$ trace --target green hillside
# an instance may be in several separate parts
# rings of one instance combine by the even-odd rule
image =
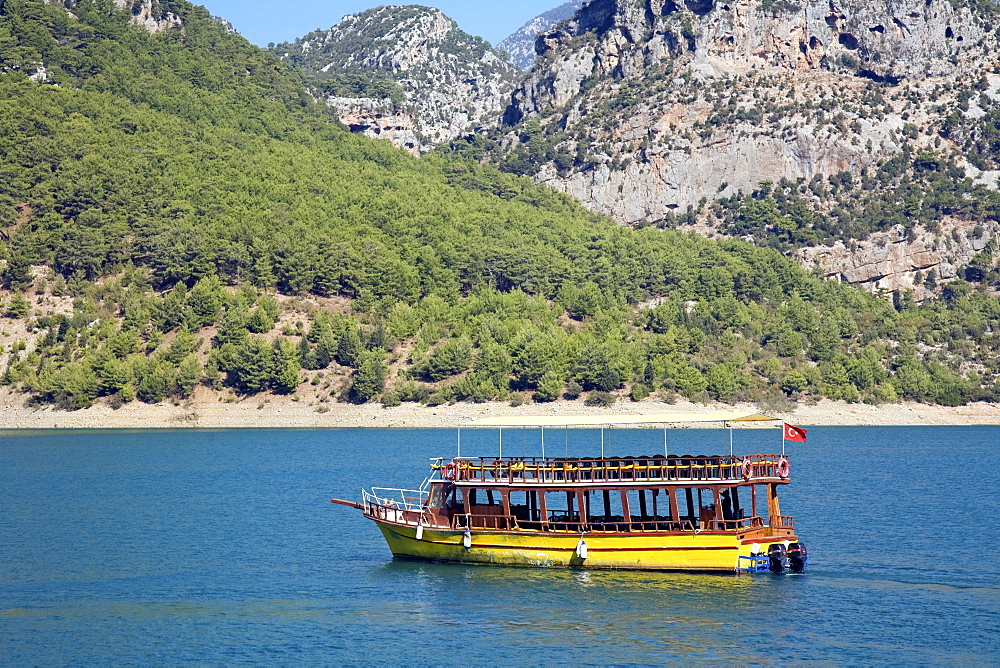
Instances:
[[[672,231],[624,229],[530,180],[451,157],[413,158],[384,143],[349,134],[305,93],[300,76],[187,2],[160,2],[155,10],[180,15],[184,25],[150,36],[110,3],[85,0],[68,11],[39,2],[6,0],[0,4],[0,214],[5,287],[4,384],[65,407],[191,397],[200,386],[237,394],[301,393],[316,400],[384,401],[519,400],[523,391],[542,401],[590,390],[594,402],[609,401],[603,392],[723,399],[797,399],[821,395],[849,400],[894,401],[901,397],[948,403],[995,397],[997,301],[963,283],[953,284],[947,301],[919,308],[903,299],[891,303],[808,275],[777,251],[736,241],[719,243]]]

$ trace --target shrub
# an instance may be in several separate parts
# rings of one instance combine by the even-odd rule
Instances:
[[[583,390],[582,386],[577,381],[573,380],[568,383],[564,395],[565,398],[571,400],[575,400],[582,394]]]
[[[585,406],[591,406],[608,407],[614,404],[616,400],[615,396],[605,391],[594,391],[590,393],[585,401]]]
[[[16,293],[12,298],[7,311],[7,316],[13,319],[25,318],[30,308],[30,303],[20,293]]]
[[[637,383],[632,385],[630,392],[630,397],[633,402],[637,402],[647,398],[650,394],[649,388],[642,384]]]

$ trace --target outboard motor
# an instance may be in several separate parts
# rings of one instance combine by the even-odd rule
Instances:
[[[806,547],[804,543],[794,542],[789,545],[787,552],[790,570],[794,573],[802,573],[808,562],[808,556]]]
[[[784,572],[785,565],[786,551],[783,544],[771,544],[768,551],[769,569],[772,573],[779,574]]]

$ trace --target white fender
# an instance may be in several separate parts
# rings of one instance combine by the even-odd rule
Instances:
[[[467,527],[463,536],[463,540],[462,542],[465,549],[467,550],[471,549],[472,543],[472,537],[470,529]]]
[[[422,522],[423,521],[419,521],[416,530],[416,540],[418,541],[422,540],[424,528]]]
[[[588,549],[585,540],[580,540],[576,548],[576,556],[582,560],[586,560],[588,556]]]

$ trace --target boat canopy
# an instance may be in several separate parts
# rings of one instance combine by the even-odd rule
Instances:
[[[617,415],[560,415],[538,416],[517,416],[482,418],[463,423],[461,427],[551,427],[635,425],[682,423],[723,422],[745,422],[778,421],[778,418],[758,413],[734,412],[706,412],[702,413],[660,413]]]

